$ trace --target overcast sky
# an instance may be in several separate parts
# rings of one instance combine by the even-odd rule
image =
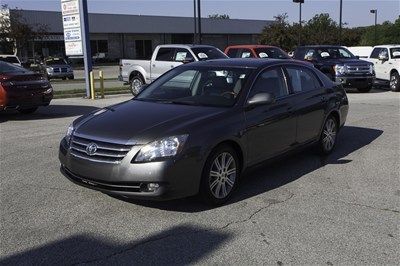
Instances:
[[[207,16],[214,13],[227,14],[232,18],[260,19],[265,20],[273,19],[273,16],[283,13],[288,13],[290,21],[298,21],[299,17],[299,7],[290,0],[202,0],[202,16]],[[175,0],[171,1],[165,0],[88,0],[89,12],[104,13],[152,15],[179,16],[193,16],[193,0]],[[372,1],[364,0],[343,0],[343,22],[347,22],[350,27],[359,26],[373,25],[374,15],[369,13],[370,9],[378,9],[378,23],[388,20],[392,22],[398,18],[400,14],[400,0],[376,0]],[[308,20],[318,13],[329,13],[332,18],[338,21],[339,15],[339,6],[340,0],[305,0],[303,7],[303,20]],[[16,7],[29,10],[53,10],[60,11],[60,0],[0,0],[1,3],[5,3],[12,7]]]

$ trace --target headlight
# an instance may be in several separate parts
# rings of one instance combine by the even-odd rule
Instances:
[[[68,127],[65,138],[69,146],[74,130],[73,124],[72,124]]]
[[[369,69],[369,73],[372,74],[374,74],[375,70],[374,71],[374,66],[375,65],[371,64]]]
[[[50,86],[51,87],[47,89],[44,93],[45,94],[49,94],[53,92],[53,88]]]
[[[182,148],[188,137],[188,135],[181,135],[177,136],[173,136],[164,138],[150,143],[144,146],[139,152],[136,157],[135,162],[148,162],[156,160],[162,158],[172,157],[182,150]]]
[[[346,73],[347,73],[347,66],[345,65],[335,65],[334,68],[336,75],[342,75]]]
[[[47,67],[46,69],[48,73],[52,73],[53,72],[53,68],[51,67]]]

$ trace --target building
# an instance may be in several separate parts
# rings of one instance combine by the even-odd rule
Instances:
[[[147,16],[135,15],[105,14],[89,14],[90,39],[92,51],[92,55],[100,54],[110,60],[122,58],[131,58],[142,59],[149,58],[156,45],[163,44],[179,43],[186,44],[193,43],[194,21],[192,17]],[[213,45],[222,49],[229,45],[236,44],[247,44],[256,43],[264,27],[273,21],[230,19],[219,19],[203,18],[202,23],[203,43]],[[26,58],[34,55],[43,56],[62,56],[65,50],[61,12],[24,10],[10,10],[11,17],[18,11],[21,18],[31,25],[47,25],[47,34],[42,38],[34,40],[22,51],[18,51],[21,57]]]

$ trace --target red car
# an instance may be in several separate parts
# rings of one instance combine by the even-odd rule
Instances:
[[[4,62],[0,62],[0,111],[11,109],[17,110],[21,113],[27,114],[35,112],[39,106],[48,106],[53,97],[53,89],[50,83],[43,75],[35,73],[18,66]]]
[[[225,53],[228,57],[233,58],[261,58],[282,59],[291,59],[289,55],[281,49],[277,47],[273,46],[263,45],[238,45],[234,46],[230,46],[225,49]]]

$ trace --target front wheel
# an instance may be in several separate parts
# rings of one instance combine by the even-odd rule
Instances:
[[[399,92],[400,90],[400,76],[398,72],[395,72],[391,74],[390,81],[390,88],[392,91]]]
[[[19,112],[22,114],[30,114],[35,112],[38,108],[39,107],[34,107],[34,108],[18,109],[18,113]]]
[[[237,154],[233,148],[227,145],[223,145],[212,152],[208,158],[203,170],[200,191],[201,198],[208,204],[213,205],[220,205],[224,203],[229,199],[237,185],[240,173],[240,168]]]
[[[133,96],[137,96],[140,92],[143,85],[144,85],[144,81],[141,76],[137,75],[135,75],[130,81],[130,89],[133,95]]]
[[[330,154],[333,150],[336,144],[337,135],[338,131],[338,123],[334,117],[333,116],[329,116],[325,122],[322,133],[320,137],[319,144],[319,150],[324,154]]]

